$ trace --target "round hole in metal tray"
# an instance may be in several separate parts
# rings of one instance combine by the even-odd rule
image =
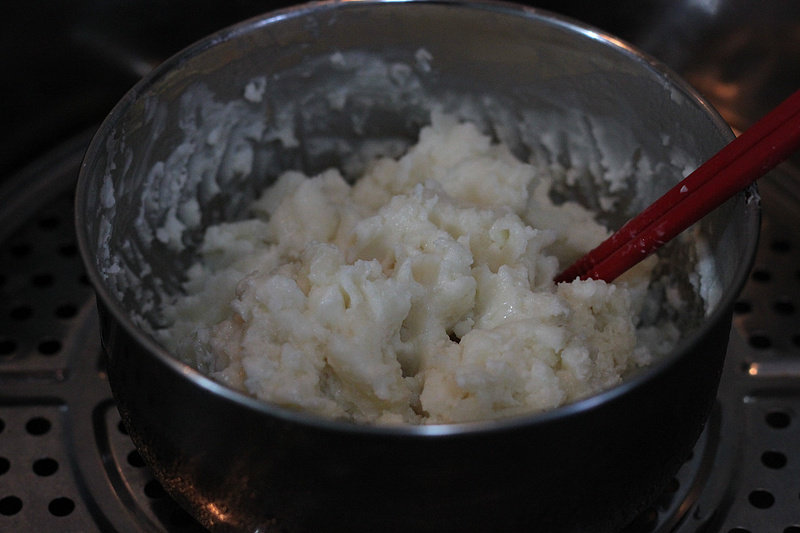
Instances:
[[[787,457],[784,453],[776,451],[765,451],[761,457],[761,461],[763,465],[771,469],[780,469],[786,466],[787,462],[788,462]]]
[[[31,435],[38,436],[44,435],[50,431],[52,425],[50,421],[46,418],[42,417],[34,417],[27,421],[25,428],[27,432]]]
[[[75,503],[71,498],[63,497],[52,499],[48,505],[48,510],[53,516],[62,517],[67,516],[75,510]]]
[[[14,307],[10,310],[9,314],[9,318],[15,321],[25,321],[32,317],[34,313],[32,308],[28,305],[23,304]]]
[[[16,514],[20,512],[23,506],[23,502],[19,497],[11,495],[12,496],[7,496],[0,499],[0,515],[11,516]]]
[[[748,499],[749,503],[754,507],[760,509],[767,509],[771,507],[775,504],[775,497],[771,492],[764,489],[757,489],[750,492]]]
[[[41,355],[50,356],[54,355],[60,352],[62,348],[62,344],[60,340],[56,339],[48,339],[40,342],[37,347],[37,350]]]
[[[132,450],[127,456],[127,462],[132,466],[138,468],[142,468],[146,466],[145,462],[137,450]]]
[[[791,422],[791,418],[789,414],[785,412],[781,411],[771,411],[765,415],[765,420],[768,426],[776,429],[780,429],[787,428]]]
[[[16,340],[8,338],[0,338],[0,358],[10,356],[14,354],[17,350],[18,345]]]
[[[43,477],[47,477],[52,475],[56,473],[59,468],[59,464],[56,460],[49,457],[45,457],[37,460],[33,463],[32,467],[34,472],[37,476]]]
[[[161,484],[157,480],[153,479],[145,484],[144,488],[144,492],[146,496],[152,499],[161,499],[169,497]]]
[[[759,332],[750,335],[748,341],[750,346],[758,350],[763,350],[771,347],[773,343],[770,337],[767,333]]]
[[[789,253],[792,249],[792,245],[789,240],[781,239],[777,239],[772,241],[769,245],[770,250],[777,253]]]
[[[791,315],[795,313],[795,307],[794,303],[790,300],[786,298],[781,298],[773,303],[773,309],[777,314],[782,315]]]
[[[764,283],[768,282],[772,280],[772,275],[769,270],[762,266],[763,267],[757,267],[752,271],[751,275],[751,279],[757,282]]]

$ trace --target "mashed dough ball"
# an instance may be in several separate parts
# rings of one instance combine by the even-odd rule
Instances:
[[[554,205],[549,199],[549,178],[514,157],[504,145],[494,144],[473,125],[435,114],[431,126],[422,129],[418,143],[399,159],[377,159],[351,187],[335,169],[310,178],[296,172],[286,172],[253,206],[254,219],[208,227],[202,250],[203,261],[189,270],[185,296],[165,311],[174,324],[164,332],[164,343],[216,380],[270,402],[331,417],[374,423],[448,423],[500,417],[549,409],[618,384],[625,373],[658,355],[637,342],[636,320],[653,262],[644,262],[620,282],[576,281],[556,285],[551,281],[557,270],[609,234],[586,210],[575,204]]]

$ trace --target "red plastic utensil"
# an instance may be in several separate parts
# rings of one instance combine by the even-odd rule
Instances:
[[[619,230],[556,277],[555,282],[571,281],[575,279],[601,279],[609,283],[763,175],[800,148],[800,90],[793,94],[634,218],[629,221]]]

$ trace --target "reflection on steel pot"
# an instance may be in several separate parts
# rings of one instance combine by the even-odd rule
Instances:
[[[690,452],[713,403],[729,334],[732,305],[750,267],[757,237],[758,211],[754,189],[737,197],[698,225],[715,263],[720,298],[708,314],[697,297],[683,315],[681,341],[671,355],[616,388],[547,413],[457,425],[374,427],[333,421],[272,406],[221,386],[169,355],[151,336],[159,324],[158,305],[179,290],[184,270],[194,261],[204,226],[243,217],[249,200],[282,170],[297,168],[311,174],[334,164],[356,174],[363,163],[356,155],[373,146],[407,146],[435,107],[469,119],[512,146],[520,157],[543,156],[543,134],[560,142],[564,153],[548,154],[569,162],[572,141],[643,161],[670,161],[676,152],[688,154],[697,165],[732,138],[726,124],[690,88],[652,60],[600,32],[548,14],[507,4],[419,2],[332,2],[301,6],[250,20],[205,39],[164,63],[127,94],[100,128],[87,153],[78,185],[76,220],[81,251],[97,293],[110,382],[123,419],[140,452],[169,493],[210,529],[224,531],[616,531],[653,501]],[[616,226],[679,178],[671,165],[659,165],[621,177],[625,186],[611,191],[585,173],[559,191],[602,212],[597,196],[615,194],[620,200],[600,217]],[[697,266],[679,241],[662,252],[671,276],[691,291]],[[602,172],[613,157],[594,167]]]

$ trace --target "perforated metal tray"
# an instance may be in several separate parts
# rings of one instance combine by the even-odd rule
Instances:
[[[80,136],[40,160],[0,188],[0,531],[149,532],[168,531],[191,532],[203,530],[169,498],[143,463],[121,425],[103,367],[94,300],[78,255],[72,224],[72,193],[81,157],[89,138],[89,134]],[[783,167],[760,182],[764,212],[762,238],[755,269],[738,302],[727,361],[716,408],[692,454],[659,501],[625,532],[800,533],[800,302],[800,179],[791,168]]]

